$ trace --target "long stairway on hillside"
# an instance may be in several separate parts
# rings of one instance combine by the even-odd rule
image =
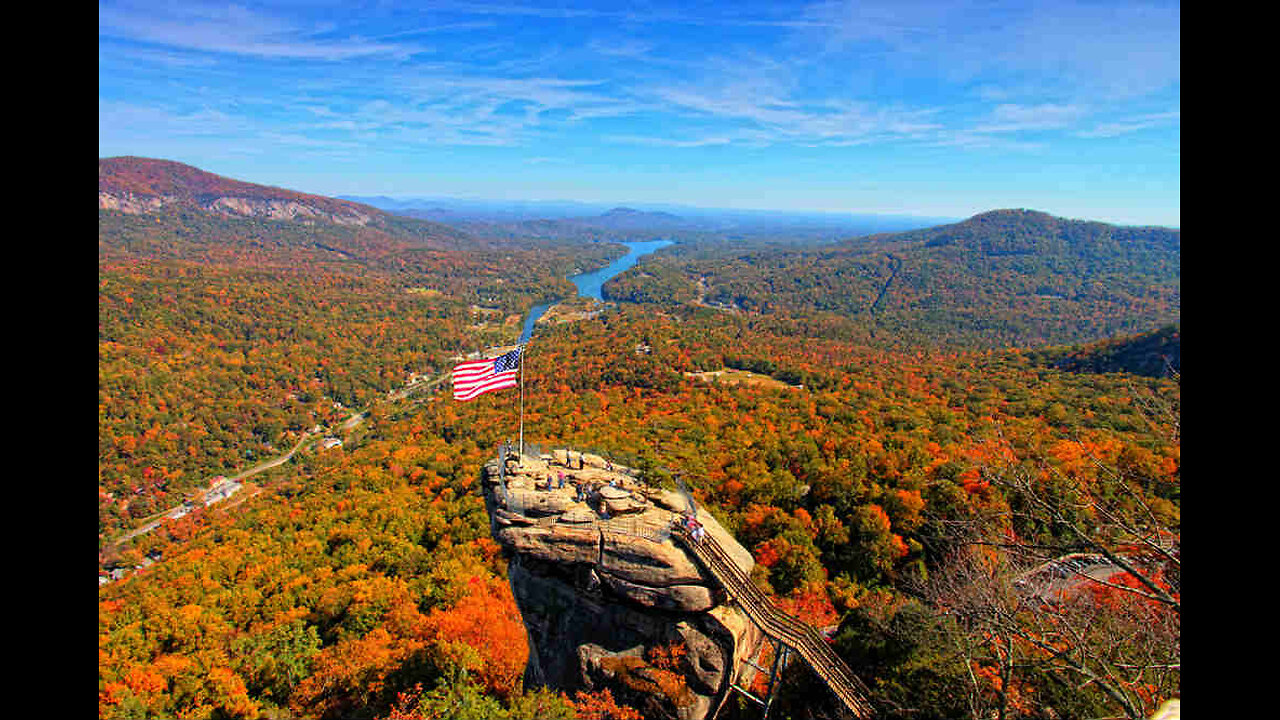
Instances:
[[[869,693],[866,687],[830,647],[824,638],[811,626],[778,609],[761,591],[752,584],[742,570],[709,534],[696,541],[684,532],[674,532],[739,605],[748,616],[765,634],[789,648],[803,659],[856,718],[871,718],[873,710],[867,699]]]

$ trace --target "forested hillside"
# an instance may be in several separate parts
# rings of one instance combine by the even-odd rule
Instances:
[[[961,223],[923,230],[850,239],[834,247],[756,249],[741,254],[723,246],[692,243],[670,249],[605,286],[610,298],[664,305],[698,302],[737,312],[815,316],[830,314],[857,321],[855,326],[884,345],[965,348],[995,348],[1072,343],[1140,332],[1180,319],[1180,232],[1161,228],[1136,228],[1062,219],[1031,211],[1008,210],[984,213]]]
[[[1082,347],[1032,338],[1107,337],[1125,326],[1148,332],[1177,317],[1177,260],[1159,231],[1141,241],[1111,227],[1113,242],[1153,246],[1115,263],[1094,230],[1064,222],[1059,249],[1038,255],[1050,237],[1019,231],[987,241],[978,226],[853,240],[839,248],[740,255],[682,243],[646,259],[614,286],[614,296],[645,299],[579,322],[541,327],[527,349],[524,429],[527,442],[592,450],[643,471],[648,482],[670,484],[677,474],[755,557],[755,582],[790,612],[833,633],[834,648],[868,685],[882,717],[1146,717],[1163,699],[1180,694],[1180,377],[1131,358],[1181,357],[1177,328]],[[149,566],[99,589],[99,711],[101,717],[638,718],[607,693],[565,696],[522,686],[526,638],[475,483],[498,443],[517,434],[517,396],[508,390],[456,404],[446,388],[393,399],[408,372],[442,375],[460,353],[515,339],[524,308],[563,292],[572,268],[599,265],[622,249],[607,244],[476,239],[474,252],[440,229],[395,230],[214,214],[194,207],[166,207],[144,213],[99,210],[100,546],[195,488],[283,449],[313,424],[324,423],[346,441],[340,448],[307,452],[257,478],[257,491],[237,503],[201,507],[111,551],[114,563]],[[791,664],[772,717],[830,717],[830,700],[801,662]],[[1026,588],[1041,573],[1069,575],[1059,557],[1099,557],[1105,581],[1054,592]],[[1057,278],[1066,306],[1009,303],[1022,289]],[[786,384],[745,383],[707,373],[730,367],[768,374]],[[352,431],[334,430],[356,407],[369,412]],[[742,701],[721,717],[757,717],[759,709]],[[653,293],[654,281],[685,289],[686,295]]]
[[[1047,347],[1032,353],[1042,361],[1066,370],[1097,373],[1126,372],[1153,377],[1181,376],[1180,329],[1176,326],[1167,326],[1159,329],[1135,335],[1109,339],[1081,346],[1065,347]]]
[[[311,427],[336,425],[369,402],[403,386],[410,376],[443,373],[452,357],[516,339],[521,315],[530,305],[573,294],[573,285],[564,278],[577,268],[603,265],[626,250],[620,245],[570,242],[533,246],[467,236],[442,226],[387,216],[383,228],[227,214],[202,208],[198,203],[224,197],[268,199],[309,196],[224,180],[176,163],[143,162],[133,165],[116,159],[100,162],[99,192],[139,199],[168,196],[179,200],[147,212],[99,210],[99,545],[137,521],[174,506],[215,477],[285,451]],[[343,208],[354,204],[318,198],[316,206]]]

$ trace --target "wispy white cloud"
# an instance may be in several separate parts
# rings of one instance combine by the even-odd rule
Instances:
[[[1047,146],[1046,141],[1032,141],[1001,135],[979,132],[964,128],[938,132],[935,136],[921,143],[926,146],[945,148],[956,148],[966,150],[987,150],[1005,153],[1032,153],[1043,151]]]
[[[481,40],[435,56],[433,62],[387,65],[379,75],[312,74],[295,85],[301,107],[315,110],[305,97],[350,94],[381,98],[387,105],[329,105],[327,112],[340,116],[312,127],[333,132],[432,132],[437,141],[516,143],[552,128],[613,118],[655,117],[725,123],[719,130],[699,130],[677,139],[656,135],[648,141],[676,148],[724,142],[827,144],[916,141],[980,145],[982,135],[1057,130],[1101,138],[1139,126],[1113,122],[1084,126],[1091,114],[1069,91],[1048,98],[1025,89],[1054,62],[1080,76],[1107,66],[1104,61],[1080,59],[1062,43],[1066,34],[1110,59],[1123,48],[1152,49],[1170,30],[1168,14],[1155,9],[1125,15],[1159,22],[1133,42],[1103,22],[1116,19],[1116,12],[1070,4],[1055,5],[1053,14],[1031,6],[933,0],[822,0],[790,14],[770,8],[751,8],[746,13],[665,7],[650,11],[590,7],[560,8],[504,2],[451,2],[435,4],[409,28],[364,38],[343,34],[328,24],[234,6],[176,4],[155,9],[125,4],[100,6],[100,35],[144,42],[157,47],[131,49],[180,63],[183,51],[215,52],[260,58],[325,62],[380,57],[400,61],[426,49],[403,39],[436,33],[485,31]],[[605,25],[606,33],[586,32],[579,41],[516,47],[489,30],[510,18],[609,20],[659,28],[665,23],[773,27],[775,42],[748,47],[708,44],[701,55],[659,52],[652,35],[620,32],[624,25]],[[890,100],[855,84],[842,83],[826,66],[855,68],[868,51],[880,62],[924,73],[921,63],[948,67],[936,80],[961,90],[964,77],[985,79],[966,91],[996,105],[957,111],[945,95]],[[1070,34],[1054,29],[1049,16],[1065,15]],[[608,137],[634,142],[648,134],[609,132]]]
[[[1117,121],[1099,123],[1090,129],[1077,132],[1076,136],[1084,138],[1109,138],[1157,127],[1166,127],[1177,123],[1180,119],[1180,111],[1171,111],[1137,116]]]
[[[338,39],[326,37],[331,28],[319,23],[299,24],[278,15],[256,12],[237,5],[169,4],[130,5],[126,4],[99,5],[99,36],[108,37],[190,50],[269,58],[288,58],[337,61],[359,57],[385,55],[403,57],[423,51],[421,47],[369,40],[357,37]]]
[[[590,147],[598,159],[652,157],[673,167],[729,155],[715,148],[751,149],[743,158],[785,158],[793,148],[836,148],[859,147],[858,160],[892,157],[898,149],[925,148],[931,157],[963,157],[960,163],[988,157],[1047,156],[1063,141],[1102,143],[1146,130],[1163,143],[1179,122],[1179,6],[1145,0],[1112,3],[1058,0],[821,0],[809,3],[679,3],[550,5],[529,0],[435,0],[427,4],[376,3],[358,8],[333,0],[319,13],[312,4],[275,0],[246,5],[99,0],[100,147],[181,147],[183,143],[266,155],[279,148],[291,153],[364,162],[361,156],[465,157],[467,147],[512,148],[508,162],[533,170]]]
[[[1095,97],[1100,101],[1114,101],[1137,97],[1176,87],[1180,80],[1180,8],[1178,2],[1153,2],[1149,0],[1119,3],[1060,2],[1049,5],[1033,5],[1003,37],[1006,41],[993,59],[1033,78],[1059,85],[1062,91]]]
[[[594,38],[587,43],[586,48],[589,52],[605,57],[611,57],[641,59],[652,59],[648,57],[654,48],[653,43],[630,37],[612,37],[607,40],[600,38]]]
[[[408,71],[388,76],[371,92],[378,97],[340,110],[328,103],[307,106],[315,120],[311,126],[317,130],[359,133],[378,137],[381,141],[398,143],[509,146],[525,143],[547,127],[628,112],[623,103],[596,91],[597,83],[546,78],[510,78],[459,75],[421,74]]]
[[[741,133],[736,137],[728,135],[718,135],[702,137],[663,137],[639,135],[617,134],[619,135],[608,135],[602,138],[606,142],[657,147],[684,148],[712,146],[729,144],[746,139]]]
[[[1115,98],[1160,90],[1178,82],[1180,70],[1180,10],[1177,2],[1143,1],[1120,3],[991,1],[987,0],[825,0],[809,5],[803,14],[816,22],[805,36],[832,56],[877,52],[891,68],[930,71],[953,83],[1001,76],[1003,82],[1023,82],[1025,90],[1037,85],[1061,93],[1097,94],[1100,90]]]
[[[496,27],[496,23],[489,21],[473,21],[469,22],[440,23],[432,25],[423,25],[390,33],[378,34],[375,39],[381,41],[397,38],[444,33],[469,32],[475,30],[491,30]]]
[[[992,110],[988,118],[971,128],[974,133],[1007,133],[1031,131],[1056,130],[1071,127],[1088,113],[1087,109],[1075,105],[1043,104],[1031,106],[1009,103],[998,105]]]
[[[351,140],[337,139],[295,132],[265,132],[262,137],[264,141],[273,145],[314,150],[337,151],[351,152],[357,151],[366,144]]]
[[[106,100],[99,98],[99,124],[100,134],[105,130],[118,134],[126,134],[136,137],[159,136],[202,136],[233,137],[252,131],[251,124],[221,110],[207,107],[185,112],[177,112],[153,105]]]
[[[831,24],[823,19],[794,15],[786,5],[779,5],[783,10],[777,10],[768,4],[745,9],[739,4],[712,5],[691,9],[678,5],[650,5],[627,7],[622,9],[586,7],[580,4],[572,7],[550,7],[544,4],[467,2],[463,1],[446,0],[431,4],[433,11],[471,15],[502,17],[531,17],[556,20],[589,20],[622,22],[632,25],[670,25],[674,24],[705,27],[724,26],[795,29],[827,26]]]
[[[771,58],[740,58],[721,60],[719,71],[692,81],[671,83],[644,88],[671,114],[705,122],[723,122],[731,132],[713,136],[756,144],[776,142],[807,144],[855,144],[877,139],[908,139],[940,129],[936,108],[911,108],[898,103],[878,103],[807,91],[801,74]]]
[[[165,48],[136,47],[114,48],[109,55],[104,55],[100,46],[99,53],[99,62],[106,60],[119,60],[133,64],[167,68],[175,70],[212,67],[215,63],[211,58]]]

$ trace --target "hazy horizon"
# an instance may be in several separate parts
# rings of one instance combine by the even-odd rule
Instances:
[[[874,217],[950,221],[958,221],[966,218],[918,215],[903,213],[862,213],[835,211],[794,210],[763,207],[753,208],[725,208],[667,202],[623,201],[590,201],[530,198],[526,199],[483,197],[462,197],[442,195],[398,196],[349,194],[336,197],[366,204],[384,203],[390,208],[427,210],[431,204],[442,205],[444,210],[459,207],[479,206],[510,209],[525,208],[559,213],[562,217],[590,217],[613,209],[624,208],[647,212],[663,212],[679,215],[683,213],[693,216],[712,215],[781,217],[835,220]]]

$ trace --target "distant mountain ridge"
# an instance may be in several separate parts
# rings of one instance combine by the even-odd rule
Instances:
[[[141,214],[175,206],[186,207],[223,215],[309,222],[322,221],[343,225],[366,226],[385,216],[383,211],[353,202],[225,178],[176,161],[125,156],[99,159],[99,210],[119,210],[127,214]]]
[[[231,179],[175,161],[128,156],[99,158],[99,209],[134,215],[184,208],[222,217],[290,221],[304,225],[322,223],[381,232],[395,246],[402,237],[414,244],[461,249],[512,242],[580,241],[595,242],[675,237],[716,243],[748,236],[753,231],[735,221],[618,206],[594,215],[556,218],[480,219],[451,209],[390,211],[351,199],[339,199]],[[1145,275],[1166,279],[1177,276],[1181,231],[1162,227],[1119,226],[1093,221],[1065,219],[1034,210],[1004,209],[981,213],[963,221],[914,229],[858,235],[836,235],[839,226],[805,228],[780,219],[775,226],[763,214],[756,232],[828,243],[833,256],[891,253],[898,256],[924,251],[980,274],[987,272],[989,260],[1066,258],[1075,272],[1120,264]],[[1070,292],[1059,283],[1045,283],[1043,295]],[[392,198],[376,197],[374,201],[397,204]],[[1048,269],[1057,275],[1064,269],[1056,265]]]
[[[685,226],[689,225],[685,219],[675,214],[658,211],[643,211],[628,207],[616,207],[595,218],[584,219],[583,222],[604,226],[631,228],[636,227]]]
[[[141,249],[170,253],[205,252],[218,247],[244,250],[283,247],[317,249],[334,256],[367,261],[417,249],[462,251],[491,250],[511,243],[474,236],[451,225],[392,214],[370,205],[227,178],[175,161],[125,156],[99,159],[100,250]],[[155,217],[155,223],[141,219]]]
[[[598,239],[651,239],[680,233],[705,240],[713,234],[730,238],[773,236],[804,242],[834,242],[845,237],[911,230],[953,222],[957,218],[823,211],[712,208],[680,205],[620,205],[567,201],[485,200],[442,197],[401,198],[348,195],[341,199],[367,204],[398,215],[447,223],[479,233],[491,233],[506,237],[546,238],[553,235]],[[613,233],[626,236],[610,238]]]
[[[1142,331],[1180,322],[1180,231],[1166,228],[1121,226],[1061,218],[1033,210],[1005,209],[981,213],[963,221],[916,230],[849,237],[828,245],[758,247],[740,251],[728,245],[707,252],[695,246],[677,247],[635,271],[614,278],[604,289],[610,299],[661,304],[695,303],[732,312],[830,315],[852,321],[896,342],[992,348],[1081,342]]]
[[[443,208],[413,208],[405,207],[389,211],[399,215],[447,223],[474,234],[516,238],[573,238],[598,241],[651,239],[673,232],[697,232],[706,230],[705,225],[687,220],[677,215],[658,211],[644,211],[626,207],[617,207],[598,215],[560,218],[504,216],[499,213],[477,215]]]
[[[902,246],[921,246],[925,248],[945,248],[962,252],[974,252],[989,256],[1032,255],[1090,255],[1105,247],[1108,252],[1143,249],[1180,253],[1180,230],[1154,226],[1123,226],[1094,221],[1065,219],[1039,211],[1023,209],[1000,209],[981,213],[957,223],[874,237],[889,239]],[[844,244],[853,246],[858,240],[848,240]]]

